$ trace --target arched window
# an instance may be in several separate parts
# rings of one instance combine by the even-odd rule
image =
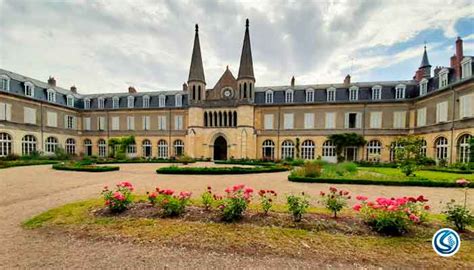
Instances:
[[[291,89],[289,89],[285,91],[285,102],[288,103],[292,103],[293,101],[293,90]]]
[[[198,100],[201,100],[201,96],[202,92],[201,94],[202,90],[201,92],[201,87],[199,84],[198,89]]]
[[[472,137],[470,134],[464,134],[458,139],[457,146],[458,162],[465,163],[471,162],[470,161],[470,150],[471,152],[470,145],[470,141]]]
[[[219,125],[218,123],[219,127],[221,127],[223,126],[222,112],[220,110],[218,114],[219,116]]]
[[[395,88],[395,99],[404,99],[405,97],[406,86],[403,84],[398,84]]]
[[[99,97],[98,100],[98,108],[100,109],[104,109],[105,107],[105,99],[103,97]]]
[[[107,153],[107,144],[105,140],[103,139],[99,139],[98,143],[99,155],[101,157],[106,157]]]
[[[166,101],[166,96],[164,95],[159,95],[159,107],[165,107]]]
[[[204,112],[204,126],[207,127],[208,125],[208,113],[206,112]]]
[[[294,153],[295,147],[294,143],[290,140],[284,140],[282,144],[282,151],[281,158],[284,159],[293,159],[294,157]]]
[[[12,154],[12,140],[11,136],[7,133],[0,133],[0,157],[5,157],[11,154]]]
[[[237,127],[237,122],[238,124],[237,119],[237,113],[235,110],[233,113],[233,126],[236,127]]]
[[[57,138],[53,137],[49,137],[46,139],[45,148],[45,152],[51,154],[55,153],[56,150],[58,146],[58,142]]]
[[[184,155],[184,142],[181,140],[175,140],[174,143],[174,153],[175,157],[179,157]]]
[[[426,157],[427,153],[427,144],[426,140],[422,139],[421,141],[421,145],[420,154],[422,157]]]
[[[328,140],[324,142],[322,146],[322,157],[326,160],[330,161],[334,161],[336,160],[331,160],[336,157],[336,148],[333,142],[329,140]]]
[[[380,100],[382,96],[382,86],[378,85],[376,85],[372,87],[372,100]]]
[[[119,97],[115,97],[117,96],[113,97],[112,102],[112,106],[115,110],[115,108],[119,108]]]
[[[56,102],[56,92],[52,89],[47,89],[47,100],[50,102],[54,102],[52,103]]]
[[[127,107],[130,108],[134,108],[134,100],[135,100],[134,96],[128,96],[127,99]]]
[[[230,110],[228,113],[227,111],[228,119],[228,125],[231,127],[233,127],[233,122],[232,113]]]
[[[336,88],[332,87],[329,87],[326,91],[327,101],[336,101]]]
[[[196,94],[196,87],[197,86],[193,85],[192,90],[192,98],[191,99],[195,100],[197,95]]]
[[[349,88],[349,100],[352,101],[356,101],[358,100],[358,96],[359,88],[357,86],[353,86]]]
[[[85,98],[84,101],[84,109],[90,109],[91,107],[91,100],[89,98]]]
[[[209,119],[208,126],[211,127],[213,126],[213,113],[211,112],[208,113]]]
[[[218,126],[218,116],[217,112],[214,111],[213,115],[214,121],[213,126],[216,127]]]
[[[302,143],[301,152],[301,157],[304,159],[309,159],[311,160],[315,158],[315,145],[314,141],[310,140],[306,140]]]
[[[243,98],[247,98],[247,84],[245,81],[244,85]]]
[[[158,145],[158,158],[162,158],[164,159],[168,158],[168,145],[166,141],[164,140],[159,140]]]
[[[442,160],[443,160],[447,161],[448,157],[448,142],[447,138],[443,137],[439,137],[435,142],[436,152],[436,159],[438,162]]]
[[[65,145],[65,149],[67,154],[73,155],[75,154],[75,150],[76,144],[74,139],[72,138],[68,138],[66,141]]]
[[[227,112],[223,112],[223,123],[224,127],[228,127],[229,125],[228,126]]]
[[[396,149],[404,147],[402,145],[398,143],[398,144],[394,142],[392,142],[390,146],[390,162],[395,162],[396,160]]]
[[[273,141],[268,139],[269,140],[265,140],[262,145],[262,156],[264,159],[273,160],[274,160],[274,155],[275,145]]]
[[[149,108],[150,106],[150,96],[146,95],[142,97],[143,101],[143,105],[142,103],[143,108]]]
[[[381,151],[381,142],[377,140],[372,140],[367,143],[367,152],[366,159],[369,161],[374,162],[378,162],[380,161]]]
[[[29,82],[25,82],[24,85],[24,92],[25,96],[34,97],[34,91],[35,87],[34,87],[33,83]]]
[[[265,93],[265,103],[268,104],[272,104],[273,102],[273,91],[271,90],[267,90]]]
[[[315,93],[314,89],[307,89],[305,93],[306,95],[306,101],[307,103],[314,102],[315,94]]]
[[[150,140],[146,139],[142,142],[143,157],[147,157],[147,158],[152,156],[152,145]]]
[[[35,136],[31,135],[25,135],[22,139],[22,155],[28,156],[36,152],[37,150],[37,141]]]

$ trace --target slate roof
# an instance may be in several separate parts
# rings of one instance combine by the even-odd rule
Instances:
[[[254,75],[253,64],[251,49],[249,30],[249,21],[250,20],[246,19],[246,28],[245,32],[244,39],[240,61],[240,65],[238,75],[238,79],[244,78],[248,78],[255,79]]]
[[[196,24],[195,32],[195,36],[193,49],[191,61],[189,74],[188,78],[188,82],[193,81],[200,81],[204,83],[205,83],[205,78],[202,60],[198,30],[198,25]]]
[[[430,63],[429,62],[427,53],[426,46],[424,46],[424,51],[421,63],[420,64],[420,68],[427,67],[431,67]]]

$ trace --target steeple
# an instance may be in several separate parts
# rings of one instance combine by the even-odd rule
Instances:
[[[246,19],[246,28],[245,32],[244,39],[240,61],[240,65],[238,75],[238,79],[248,78],[249,79],[255,79],[254,76],[251,48],[249,30],[249,21],[250,20]]]
[[[424,51],[422,59],[420,66],[420,68],[428,67],[432,67],[431,66],[429,62],[426,48],[426,44],[425,43],[424,50]]]
[[[431,66],[428,59],[427,51],[426,46],[426,41],[425,43],[424,50],[422,60],[418,69],[415,73],[414,79],[419,82],[420,81],[424,78],[430,78],[431,76]]]
[[[188,83],[193,81],[197,81],[201,82],[205,84],[205,78],[202,60],[201,53],[199,37],[198,30],[198,24],[196,24],[195,27],[195,36],[193,49],[191,63],[189,72]]]

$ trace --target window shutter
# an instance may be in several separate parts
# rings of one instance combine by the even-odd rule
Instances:
[[[77,128],[77,118],[75,117],[73,117],[73,129],[76,130]]]
[[[6,104],[6,110],[5,108],[6,113],[6,117],[5,115],[7,121],[11,121],[11,109],[12,105],[10,104]]]
[[[120,129],[119,124],[119,117],[112,117],[112,130],[118,130]]]
[[[6,104],[4,103],[0,103],[0,120],[6,120]]]
[[[264,119],[264,129],[269,130],[273,129],[273,114],[265,114]]]
[[[69,128],[68,125],[68,115],[64,115],[64,121],[63,125],[65,129]]]
[[[357,113],[356,122],[356,128],[361,128],[362,117],[362,113]]]
[[[382,113],[380,112],[371,112],[370,115],[370,128],[381,128],[381,119]]]
[[[284,128],[287,129],[293,129],[293,114],[291,113],[287,113],[285,114],[284,115]]]
[[[348,128],[349,126],[349,113],[345,113],[344,124],[344,128]]]
[[[314,113],[305,113],[304,118],[304,127],[308,129],[314,128]]]
[[[331,112],[327,112],[329,113],[326,113],[326,121],[325,125],[326,129],[328,129],[335,128],[336,124],[335,126],[335,113]]]

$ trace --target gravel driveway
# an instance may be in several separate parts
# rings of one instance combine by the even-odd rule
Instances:
[[[251,175],[210,176],[162,175],[155,174],[155,169],[168,164],[120,164],[120,171],[104,173],[88,173],[51,170],[51,165],[12,168],[0,170],[0,269],[25,268],[130,268],[136,269],[145,268],[186,268],[191,269],[266,268],[270,269],[281,268],[319,268],[317,257],[305,260],[296,260],[291,258],[244,256],[236,254],[189,250],[173,248],[142,246],[129,243],[117,243],[109,241],[95,241],[88,239],[79,239],[62,235],[50,235],[22,229],[19,224],[27,218],[53,207],[79,200],[98,197],[103,185],[113,186],[116,182],[126,180],[132,182],[137,188],[137,193],[143,193],[147,190],[152,190],[156,186],[178,190],[187,190],[199,195],[210,184],[216,191],[222,191],[225,187],[238,183],[244,183],[256,189],[271,188],[281,194],[304,191],[316,198],[320,190],[325,190],[330,186],[326,184],[292,183],[286,180],[287,172]],[[459,199],[464,198],[461,189],[445,188],[400,187],[341,185],[335,186],[351,191],[353,195],[363,194],[372,198],[379,196],[416,196],[421,194],[430,199],[433,211],[440,212],[441,204],[452,198]],[[474,207],[474,193],[471,189],[469,203],[470,207]],[[359,267],[355,265],[332,265],[333,268]]]

